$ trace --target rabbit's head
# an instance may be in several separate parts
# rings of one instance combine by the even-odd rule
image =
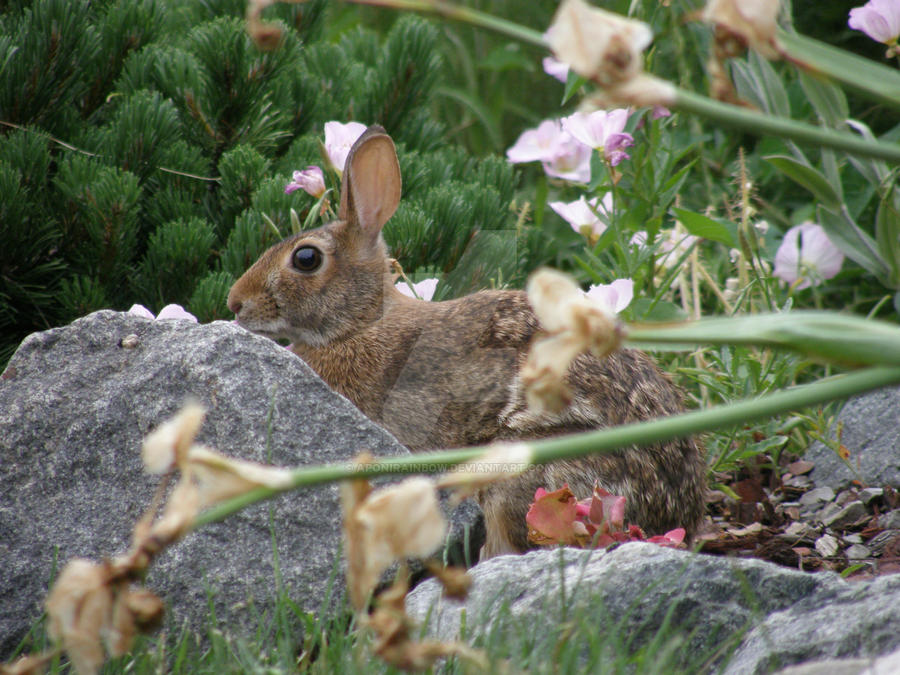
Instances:
[[[372,125],[355,143],[348,154],[343,175],[338,219],[320,228],[295,235],[271,247],[231,288],[227,304],[244,328],[275,338],[286,338],[297,344],[318,347],[346,336],[379,319],[383,311],[384,294],[392,290],[390,264],[380,230],[397,209],[401,193],[401,177],[394,144],[382,127]]]

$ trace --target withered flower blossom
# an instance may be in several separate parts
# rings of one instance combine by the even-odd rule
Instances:
[[[560,6],[545,36],[548,45],[558,60],[570,66],[575,72],[601,86],[601,107],[608,105],[632,105],[638,107],[652,105],[672,105],[675,99],[675,89],[668,83],[643,72],[643,51],[652,41],[652,32],[648,24],[591,6],[583,0],[565,0]]]
[[[557,271],[544,268],[532,275],[527,285],[528,298],[546,334],[534,341],[520,373],[529,408],[538,413],[545,411],[559,412],[570,402],[570,393],[564,379],[571,363],[580,353],[589,351],[601,359],[619,347],[624,336],[623,328],[612,309],[584,294],[571,278]]]

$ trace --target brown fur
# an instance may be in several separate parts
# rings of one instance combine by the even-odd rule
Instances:
[[[643,352],[624,349],[601,361],[585,354],[575,359],[567,378],[574,395],[572,403],[559,415],[531,413],[525,403],[518,372],[539,325],[523,291],[485,291],[447,302],[426,302],[407,297],[395,289],[380,229],[393,213],[400,197],[400,173],[392,142],[382,129],[373,126],[356,142],[346,161],[339,219],[319,229],[299,234],[272,247],[232,286],[228,303],[242,325],[261,334],[293,340],[293,349],[327,382],[414,451],[481,444],[498,439],[537,438],[644,420],[677,413],[683,409],[679,391]],[[528,550],[525,514],[538,486],[554,491],[565,483],[581,498],[589,496],[595,481],[608,491],[628,497],[626,518],[654,534],[683,525],[692,535],[704,512],[705,466],[700,445],[691,438],[532,468],[521,476],[487,487],[478,497],[486,515],[487,541],[481,557]],[[320,249],[324,263],[314,272],[300,272],[292,266],[292,254],[303,245]]]

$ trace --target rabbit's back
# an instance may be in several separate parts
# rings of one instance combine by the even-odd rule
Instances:
[[[334,387],[414,451],[482,444],[497,440],[534,439],[635,422],[676,414],[683,410],[680,392],[644,352],[622,349],[602,360],[586,354],[576,358],[566,378],[574,396],[570,405],[559,414],[535,414],[527,408],[518,373],[539,326],[523,291],[484,291],[458,300],[429,303],[402,298],[396,306],[387,306],[380,321],[344,340],[318,349],[302,347],[296,351]],[[705,508],[705,465],[700,445],[693,439],[682,439],[536,467],[523,475],[491,486],[479,495],[489,523],[501,523],[502,532],[488,537],[499,549],[486,555],[529,549],[525,514],[538,486],[552,491],[567,483],[580,499],[590,495],[595,482],[611,493],[627,495],[626,518],[654,534],[681,526],[693,534]]]

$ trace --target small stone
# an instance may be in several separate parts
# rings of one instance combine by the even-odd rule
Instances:
[[[871,550],[862,544],[854,544],[846,549],[845,553],[849,561],[850,560],[859,560],[871,557]]]
[[[859,501],[857,491],[853,489],[848,489],[840,492],[837,496],[834,501],[839,505],[843,507],[850,503],[854,501]]]
[[[787,518],[794,521],[799,520],[801,510],[799,504],[795,503],[786,503],[781,505],[782,509],[783,515]]]
[[[812,507],[824,502],[829,502],[833,500],[835,496],[833,489],[827,486],[823,486],[809,491],[800,497],[799,502],[801,506]]]
[[[811,542],[817,533],[814,529],[804,522],[800,521],[795,521],[788,526],[782,534],[778,535],[780,539],[786,540],[793,543],[798,543],[801,541],[807,541]]]
[[[900,529],[900,509],[896,509],[885,514],[880,515],[878,518],[878,523],[880,527],[886,530]]]
[[[783,484],[788,487],[802,489],[807,488],[812,485],[812,481],[807,475],[791,475],[783,480]]]
[[[120,346],[124,349],[134,349],[140,345],[140,341],[139,337],[135,334],[129,334],[121,339]]]
[[[728,497],[723,491],[719,490],[707,490],[706,500],[708,504],[715,504],[720,503],[725,501]]]
[[[787,470],[794,475],[802,475],[810,472],[814,467],[814,463],[803,460],[798,460],[787,465]]]
[[[858,534],[848,534],[843,537],[844,542],[848,544],[862,544],[863,542],[862,536]]]
[[[874,500],[883,497],[884,492],[883,488],[877,487],[873,487],[871,488],[867,488],[860,490],[858,495],[860,500],[867,506]]]
[[[837,514],[841,512],[842,508],[833,502],[829,502],[816,513],[816,517],[820,522],[825,522]]]
[[[836,513],[827,518],[823,518],[822,521],[827,527],[840,528],[852,525],[864,518],[868,515],[868,511],[861,501],[856,500],[847,504]]]
[[[814,545],[817,552],[823,557],[833,557],[838,551],[839,547],[837,538],[829,534],[824,534],[816,540]]]
[[[868,546],[874,554],[879,556],[883,554],[886,548],[893,545],[896,540],[900,539],[900,530],[885,530],[868,541]]]

